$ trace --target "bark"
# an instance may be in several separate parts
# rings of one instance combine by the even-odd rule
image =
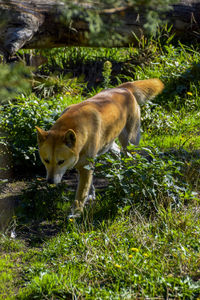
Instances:
[[[8,61],[20,48],[32,49],[58,47],[65,46],[91,46],[91,41],[86,34],[89,30],[89,24],[81,17],[72,20],[72,24],[67,24],[63,22],[62,13],[64,9],[64,4],[55,0],[4,0],[0,0],[0,51]],[[172,9],[168,12],[166,21],[173,25],[174,30],[179,36],[199,37],[200,17],[200,1],[190,0],[182,0],[179,4],[172,5]],[[118,19],[122,22],[120,26],[116,28],[116,32],[127,38],[121,43],[122,47],[134,42],[134,37],[133,32],[139,38],[145,33],[144,28],[145,18],[142,12],[138,14],[131,7],[122,7],[117,9],[110,9],[101,11],[101,16],[106,24],[113,15],[117,15]],[[98,46],[107,47],[108,43],[105,39],[100,45],[98,41],[93,42],[92,46]],[[81,4],[83,9],[93,9],[86,4]],[[109,46],[115,46],[114,43],[109,43]]]

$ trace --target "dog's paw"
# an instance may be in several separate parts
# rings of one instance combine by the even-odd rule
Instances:
[[[71,213],[68,217],[68,219],[73,218],[77,218],[81,216],[83,212],[84,206],[84,205],[77,200],[75,200],[73,205],[71,209]]]
[[[93,205],[94,202],[96,198],[94,195],[89,195],[85,201],[84,202],[84,206],[87,205]]]
[[[72,208],[71,212],[68,216],[68,220],[72,219],[76,219],[81,217],[83,213],[83,210],[77,209]]]
[[[68,216],[68,220],[71,221],[75,219],[80,218],[82,214],[81,212],[71,212],[70,216],[69,214]]]
[[[86,198],[84,202],[84,206],[87,205],[92,205],[96,199],[95,188],[93,184],[92,183],[88,197]]]

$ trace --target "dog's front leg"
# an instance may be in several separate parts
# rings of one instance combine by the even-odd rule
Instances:
[[[91,187],[93,176],[93,170],[91,169],[87,169],[83,167],[82,167],[78,169],[79,177],[78,185],[76,193],[74,209],[74,212],[82,212],[83,210],[84,205],[88,198],[88,195]]]

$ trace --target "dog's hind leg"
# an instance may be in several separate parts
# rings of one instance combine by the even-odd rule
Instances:
[[[138,145],[140,140],[140,122],[139,118],[136,120],[132,120],[128,122],[122,131],[119,136],[119,141],[121,144],[125,153],[127,152],[127,147],[129,143],[130,143],[134,145]]]
[[[94,201],[96,197],[94,184],[92,182],[90,189],[88,199],[90,201]]]
[[[94,202],[96,198],[95,188],[93,183],[92,183],[90,188],[88,197],[87,198],[84,202],[84,205],[88,205],[93,206]]]
[[[135,145],[139,145],[141,135],[140,132],[140,124],[135,128],[134,132],[131,133],[133,133],[130,139],[130,142]]]
[[[109,150],[111,152],[112,156],[113,156],[118,159],[120,156],[120,151],[121,153],[120,148],[114,141],[112,144],[112,145]]]

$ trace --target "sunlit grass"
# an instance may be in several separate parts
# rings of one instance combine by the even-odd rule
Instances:
[[[161,109],[161,115],[159,116],[160,120],[158,122],[163,129],[158,131],[157,124],[149,124],[143,131],[141,145],[147,146],[148,145],[153,147],[157,147],[163,150],[164,149],[166,150],[172,148],[180,149],[184,149],[188,151],[194,151],[200,149],[200,116],[199,112],[191,112],[182,114],[177,113],[170,116],[166,113],[167,118],[165,118],[165,112],[162,112],[162,106]],[[163,123],[162,120],[162,114],[163,116]]]
[[[26,269],[27,275],[30,279],[28,285],[21,292],[21,299],[27,299],[34,296],[40,298],[42,294],[48,297],[64,297],[68,295],[93,299],[131,297],[135,299],[139,295],[143,297],[153,297],[167,293],[171,298],[191,298],[198,293],[199,284],[195,279],[199,277],[198,264],[199,255],[198,251],[199,243],[195,236],[199,234],[199,212],[188,208],[180,212],[175,212],[161,208],[158,213],[156,219],[149,221],[142,215],[134,215],[121,212],[114,222],[102,225],[99,229],[88,230],[78,223],[72,227],[46,244],[41,254],[37,254],[32,261],[30,270]]]

